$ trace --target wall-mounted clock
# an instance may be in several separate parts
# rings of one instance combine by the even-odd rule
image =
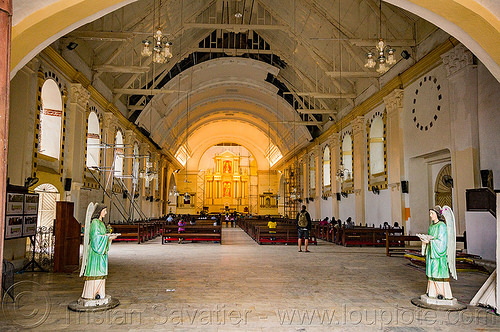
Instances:
[[[430,75],[422,78],[418,83],[413,94],[412,108],[411,115],[416,128],[422,131],[427,131],[432,128],[439,117],[439,114],[442,108],[442,103],[443,97],[442,92],[442,88],[436,77]]]

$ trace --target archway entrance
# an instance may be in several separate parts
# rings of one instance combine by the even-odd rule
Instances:
[[[49,183],[45,183],[38,186],[33,190],[39,194],[38,219],[37,227],[46,227],[48,228],[54,226],[54,221],[56,217],[56,203],[60,198],[60,194],[55,186]]]
[[[446,205],[453,208],[452,201],[452,196],[453,180],[451,176],[451,164],[446,164],[448,165],[443,166],[437,176],[435,184],[435,198],[434,196],[435,205],[445,206]]]

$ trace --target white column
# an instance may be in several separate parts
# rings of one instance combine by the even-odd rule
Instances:
[[[352,123],[353,131],[353,146],[354,144],[353,158],[354,191],[355,195],[355,223],[365,225],[365,160],[366,142],[364,130],[365,128],[364,116],[357,116]]]
[[[332,206],[332,214],[335,218],[339,219],[339,203],[337,199],[337,193],[340,193],[340,185],[338,180],[336,176],[336,172],[339,166],[340,148],[340,144],[339,133],[333,133],[329,139],[330,153],[330,157],[331,173],[330,171],[331,179]]]
[[[454,197],[454,210],[457,221],[457,234],[462,234],[465,230],[466,194],[466,189],[476,188],[480,183],[479,156],[478,98],[477,67],[474,63],[474,56],[465,46],[459,45],[442,56],[443,62],[447,72],[449,84],[449,99],[452,144],[451,148],[452,164],[452,174],[454,181],[453,193]]]
[[[387,114],[387,146],[388,152],[387,156],[388,168],[388,186],[391,192],[391,219],[392,223],[397,222],[401,225],[408,231],[406,223],[404,197],[401,190],[401,180],[404,180],[404,170],[403,131],[401,117],[403,110],[403,104],[404,90],[400,89],[395,89],[383,99],[386,106]]]
[[[84,88],[81,84],[71,84],[70,89],[69,109],[67,111],[67,115],[66,138],[66,142],[64,162],[66,178],[71,178],[72,182],[71,191],[67,199],[75,203],[74,214],[77,217],[80,210],[80,189],[83,185],[83,174],[85,167],[85,149],[84,149],[86,137],[86,112],[88,103],[90,96],[90,92]]]
[[[315,158],[315,183],[316,181],[314,196],[314,202],[315,214],[317,220],[322,218],[321,210],[322,182],[322,165],[320,165],[322,159],[321,150],[321,146],[318,145],[313,149]]]

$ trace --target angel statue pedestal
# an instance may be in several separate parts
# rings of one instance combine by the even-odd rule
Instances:
[[[429,214],[432,222],[429,227],[428,234],[417,234],[422,242],[422,255],[426,255],[426,273],[428,280],[427,293],[411,300],[414,305],[428,309],[447,311],[457,311],[466,309],[466,305],[458,303],[457,299],[453,297],[449,281],[450,274],[455,280],[457,277],[455,264],[456,252],[456,240],[455,221],[453,213],[450,207],[445,206],[441,209],[440,205],[429,210]]]
[[[113,239],[117,238],[121,234],[108,233],[103,220],[107,212],[105,206],[97,204],[90,203],[87,209],[84,238],[84,246],[80,276],[84,276],[85,283],[81,297],[68,305],[69,309],[75,311],[101,311],[111,309],[119,305],[119,301],[107,294],[105,288],[108,269],[108,254],[109,248]]]

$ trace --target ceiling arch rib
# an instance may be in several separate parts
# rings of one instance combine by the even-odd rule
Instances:
[[[180,144],[179,138],[185,130],[188,101],[189,105],[190,128],[194,126],[198,120],[209,116],[214,112],[230,111],[264,131],[271,127],[274,137],[280,137],[282,141],[286,139],[286,143],[275,142],[285,153],[292,147],[294,138],[298,141],[307,141],[311,139],[309,131],[303,126],[293,127],[295,122],[302,121],[291,105],[277,95],[277,88],[271,84],[265,81],[269,73],[277,74],[279,69],[256,60],[241,58],[220,58],[199,64],[188,69],[166,84],[165,89],[172,91],[182,91],[155,96],[145,108],[137,119],[136,124],[147,130],[155,142],[173,152],[177,150]],[[245,78],[237,80],[237,75]],[[189,91],[189,100],[187,100],[187,91]]]
[[[286,142],[281,148],[285,149],[289,149],[292,143],[288,137],[291,136],[293,130],[299,129],[295,139],[300,140],[310,140],[309,132],[302,128],[298,129],[302,122],[298,115],[289,112],[285,112],[286,103],[282,102],[276,110],[276,105],[266,104],[256,98],[238,95],[231,95],[220,93],[210,90],[207,98],[201,99],[194,103],[190,101],[189,106],[189,120],[190,126],[194,126],[198,119],[202,119],[209,116],[214,112],[223,112],[228,116],[232,116],[235,112],[239,115],[244,114],[247,118],[254,119],[259,123],[261,128],[267,128],[269,125],[273,132],[279,132]],[[178,126],[182,132],[186,125],[186,99],[168,109],[171,111],[167,114],[160,115],[155,112],[155,107],[152,107],[138,120],[144,128],[150,128],[149,124],[153,123],[152,135],[158,144],[163,145],[163,141],[166,139],[171,142],[177,136]]]
[[[239,124],[244,123],[251,127],[252,131],[257,131],[264,134],[266,137],[266,147],[271,144],[275,145],[285,154],[290,152],[293,148],[293,146],[284,145],[279,132],[274,130],[258,119],[256,118],[251,118],[237,114],[228,118],[227,112],[221,111],[215,111],[209,116],[204,117],[200,119],[190,127],[188,137],[189,140],[192,134],[192,133],[201,129],[206,129],[205,127],[212,122],[219,122],[224,121],[224,124],[228,127],[218,128],[218,131],[222,131],[230,129],[240,126]],[[181,130],[177,138],[169,150],[173,150],[173,149],[186,143],[186,131],[181,129]],[[190,139],[187,148],[191,150],[193,149]],[[302,147],[308,140],[303,140],[301,145]],[[214,134],[206,132],[208,135]]]
[[[267,133],[257,130],[248,123],[223,120],[213,121],[204,125],[193,132],[190,136],[188,141],[188,145],[193,147],[190,158],[187,164],[188,170],[197,170],[201,158],[207,149],[217,144],[224,142],[229,142],[242,145],[250,151],[254,157],[257,163],[258,169],[269,169],[269,163],[266,154],[266,150],[269,144]],[[207,136],[208,131],[213,134]]]

